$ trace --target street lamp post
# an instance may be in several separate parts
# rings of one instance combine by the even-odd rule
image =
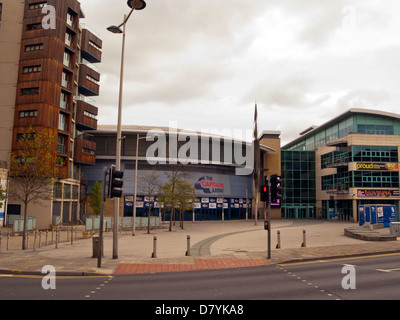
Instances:
[[[116,147],[116,170],[120,172],[121,166],[121,130],[122,108],[123,86],[124,57],[125,55],[125,38],[126,24],[132,14],[134,10],[140,10],[145,9],[146,5],[145,1],[141,0],[128,0],[127,4],[132,9],[128,15],[124,15],[124,21],[118,26],[111,26],[106,29],[112,33],[119,34],[123,33],[122,46],[121,60],[120,81],[119,94],[118,113],[117,134]],[[118,259],[118,236],[119,214],[119,199],[117,196],[114,200],[114,210],[113,239],[113,259]],[[123,26],[123,30],[120,30],[121,26]]]

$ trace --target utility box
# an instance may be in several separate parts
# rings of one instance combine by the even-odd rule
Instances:
[[[400,237],[400,222],[391,222],[390,225],[390,234],[395,236]]]
[[[99,236],[93,236],[92,239],[92,243],[93,251],[92,258],[98,258],[98,254],[100,238]],[[104,255],[104,241],[102,244],[101,252],[102,258]]]

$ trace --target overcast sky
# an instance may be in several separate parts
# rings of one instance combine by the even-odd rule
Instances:
[[[297,137],[301,131],[312,125],[319,125],[350,108],[368,108],[400,113],[400,35],[400,0],[176,0],[146,0],[147,6],[144,10],[134,12],[127,25],[125,71],[124,75],[123,124],[134,125],[167,126],[173,121],[180,128],[197,130],[206,129],[253,129],[254,104],[257,100],[259,120],[258,130],[281,130],[282,145]],[[99,69],[101,76],[100,96],[95,98],[99,111],[99,124],[116,124],[118,99],[122,35],[111,34],[105,29],[110,25],[118,25],[129,11],[126,0],[80,0],[87,19],[83,21],[96,30],[103,41],[103,57]]]

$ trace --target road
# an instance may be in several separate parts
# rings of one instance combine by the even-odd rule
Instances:
[[[43,290],[42,285],[43,276],[20,276],[0,275],[0,300],[36,300],[69,299],[78,300],[114,300],[118,299],[151,300],[157,300],[156,305],[162,305],[162,301],[169,300],[197,300],[200,306],[202,301],[231,300],[236,305],[245,300],[308,300],[387,299],[400,299],[400,253],[358,258],[308,262],[285,265],[274,265],[259,267],[232,269],[134,275],[124,275],[109,277],[55,277],[55,289]],[[347,285],[354,284],[356,289],[345,289],[341,286],[343,281]],[[342,273],[344,266],[346,272]],[[348,272],[352,269],[354,273]]]

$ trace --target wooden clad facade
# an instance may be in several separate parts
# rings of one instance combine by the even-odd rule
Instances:
[[[99,92],[99,86],[100,74],[82,60],[94,63],[101,62],[101,53],[102,41],[89,30],[80,28],[79,20],[84,17],[80,7],[80,3],[76,0],[26,0],[22,25],[21,47],[14,117],[13,142],[12,147],[14,151],[19,148],[18,135],[29,130],[40,130],[44,129],[52,133],[56,140],[53,152],[55,156],[61,157],[67,161],[59,162],[63,173],[59,178],[72,178],[77,175],[71,170],[75,163],[81,165],[93,165],[95,161],[94,152],[96,148],[94,143],[81,138],[76,138],[78,132],[97,128],[97,120],[98,108],[85,101],[85,96],[97,96]],[[55,7],[55,28],[43,28],[42,22]]]

